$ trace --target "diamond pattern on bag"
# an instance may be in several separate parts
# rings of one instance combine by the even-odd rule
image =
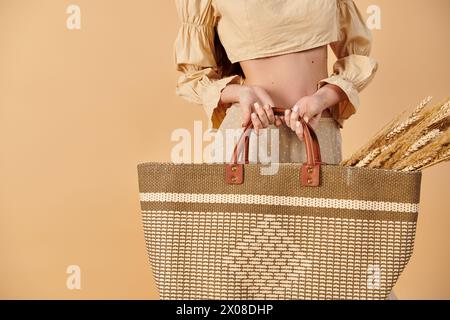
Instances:
[[[239,291],[242,292],[243,299],[282,299],[299,291],[298,287],[304,277],[306,268],[311,267],[311,261],[307,259],[299,244],[294,243],[293,237],[288,236],[288,230],[283,228],[281,221],[277,220],[277,215],[267,214],[262,218],[257,219],[257,225],[250,230],[249,234],[244,235],[242,241],[237,242],[235,248],[230,250],[228,256],[224,256],[224,262],[229,265],[230,274],[236,286],[240,286]]]

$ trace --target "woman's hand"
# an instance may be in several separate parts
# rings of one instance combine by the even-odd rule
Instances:
[[[323,111],[331,106],[336,104],[345,99],[346,97],[345,93],[337,86],[330,84],[326,84],[312,95],[303,97],[297,101],[292,109],[286,109],[284,117],[280,120],[294,131],[300,140],[303,140],[303,129],[300,121],[298,120],[300,115],[314,130],[318,127],[321,116]]]
[[[325,101],[319,96],[312,95],[310,96],[305,96],[298,100],[292,109],[286,109],[284,117],[284,123],[294,131],[301,141],[303,138],[303,129],[298,117],[302,117],[313,129],[316,129],[319,123],[322,113],[327,107]]]
[[[274,124],[279,127],[282,123],[279,116],[275,116],[272,109],[274,103],[272,99],[266,91],[266,90],[258,86],[248,85],[244,85],[239,93],[239,104],[241,109],[243,121],[242,126],[245,127],[251,120],[256,133],[259,134],[259,130],[267,127],[271,124]]]

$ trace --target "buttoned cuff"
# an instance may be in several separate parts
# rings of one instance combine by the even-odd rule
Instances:
[[[337,75],[332,75],[325,79],[319,81],[317,85],[317,90],[328,83],[338,86],[346,94],[347,98],[339,103],[329,108],[333,118],[339,123],[340,128],[344,128],[343,127],[344,120],[348,119],[351,115],[355,114],[360,104],[359,98],[359,94],[353,83],[345,79],[341,76]]]
[[[221,95],[222,91],[227,85],[231,83],[242,84],[242,77],[239,75],[232,75],[212,82],[207,86],[204,89],[202,93],[203,106],[205,110],[208,120],[208,129],[218,129],[224,118],[226,114],[226,110],[230,107],[232,103],[227,103],[225,104],[220,102]]]

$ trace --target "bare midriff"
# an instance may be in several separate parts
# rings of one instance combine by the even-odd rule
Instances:
[[[240,64],[245,76],[244,84],[259,86],[266,90],[274,102],[276,107],[288,108],[292,108],[297,101],[304,96],[311,95],[317,91],[317,84],[319,80],[328,77],[327,58],[327,45],[303,51],[255,59],[240,61]],[[330,117],[331,115],[328,109],[322,112],[322,117]]]

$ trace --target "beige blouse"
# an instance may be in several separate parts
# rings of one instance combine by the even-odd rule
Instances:
[[[228,105],[220,103],[221,90],[229,83],[243,84],[244,76],[238,62],[244,60],[295,52],[329,44],[337,59],[333,66],[333,74],[317,83],[317,89],[328,83],[339,86],[349,98],[330,108],[332,115],[342,128],[345,120],[355,113],[360,104],[358,93],[371,81],[378,68],[377,61],[369,56],[371,50],[372,36],[363,19],[360,12],[352,0],[175,0],[177,10],[181,23],[173,48],[174,60],[177,70],[182,72],[177,81],[176,94],[196,104],[203,105],[209,119],[208,128],[218,128],[224,119]]]

